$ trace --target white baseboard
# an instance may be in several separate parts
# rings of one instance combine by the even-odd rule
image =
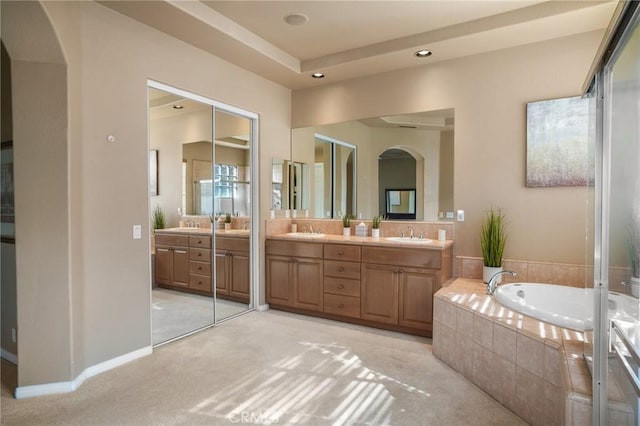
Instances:
[[[257,311],[262,312],[269,310],[269,305],[267,304],[262,304],[261,306],[259,303],[256,309]]]
[[[73,381],[52,383],[39,385],[24,386],[16,388],[15,393],[15,398],[20,399],[48,395],[72,392],[79,388],[86,379],[120,366],[139,358],[152,354],[152,346],[143,348],[112,359],[87,368]]]
[[[11,363],[15,365],[17,365],[18,361],[17,356],[14,354],[8,351],[3,348],[0,348],[0,357]]]

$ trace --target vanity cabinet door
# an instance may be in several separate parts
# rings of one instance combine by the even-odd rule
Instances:
[[[293,287],[292,264],[291,257],[273,256],[268,255],[266,258],[266,271],[267,289],[266,296],[267,302],[276,305],[293,306]]]
[[[182,287],[188,287],[189,283],[189,263],[190,261],[189,256],[189,252],[187,248],[176,248],[178,247],[172,249],[173,255],[173,269],[172,280],[171,285]]]
[[[399,325],[417,329],[428,330],[432,330],[433,314],[433,293],[438,290],[438,273],[434,271],[425,270],[414,268],[401,268],[399,275]]]
[[[173,264],[173,254],[170,247],[156,246],[155,261],[155,280],[157,284],[164,285],[171,285],[172,280]]]
[[[323,260],[304,258],[292,258],[294,278],[294,293],[295,297],[294,306],[300,308],[317,311],[323,311]]]
[[[215,254],[215,259],[216,293],[218,295],[229,295],[228,268],[228,257],[226,251],[219,251],[217,250]]]
[[[395,266],[372,264],[362,264],[362,271],[361,294],[361,318],[363,319],[390,324],[398,324],[398,272],[399,268]]]
[[[231,276],[229,282],[229,294],[241,300],[245,303],[249,303],[250,291],[250,266],[248,254],[242,253],[235,253],[231,252],[229,257],[231,262],[229,270]]]

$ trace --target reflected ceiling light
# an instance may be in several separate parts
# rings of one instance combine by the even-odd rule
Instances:
[[[290,25],[297,26],[305,24],[308,22],[308,18],[306,15],[299,13],[291,13],[284,16],[283,19],[286,23]]]
[[[427,57],[432,55],[432,52],[428,50],[424,49],[417,51],[414,54],[416,57],[421,58]]]
[[[317,72],[310,75],[314,78],[319,79],[326,77],[325,76],[323,73]]]
[[[173,108],[176,109],[182,109],[184,108],[183,105],[175,104],[177,105],[173,105]]]

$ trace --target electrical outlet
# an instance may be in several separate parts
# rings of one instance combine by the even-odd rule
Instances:
[[[447,211],[446,214],[446,219],[453,219],[454,217],[454,212],[452,211]]]
[[[457,214],[456,219],[459,222],[463,222],[465,219],[464,210],[457,210]]]
[[[17,335],[16,330],[17,329],[13,328],[11,330],[11,338],[13,343],[16,343],[17,341]]]
[[[141,225],[133,225],[133,239],[141,239]]]

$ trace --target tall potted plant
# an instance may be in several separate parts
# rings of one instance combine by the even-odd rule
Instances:
[[[163,211],[161,207],[158,204],[154,210],[152,214],[152,228],[155,232],[156,229],[164,229],[165,227],[165,216]]]
[[[629,229],[627,245],[628,249],[628,253],[631,265],[631,278],[629,284],[631,288],[631,294],[635,297],[640,297],[640,219],[636,218],[633,222]]]
[[[502,270],[503,255],[507,237],[505,230],[505,216],[501,209],[496,209],[492,207],[483,220],[480,238],[481,240],[481,247],[483,259],[483,280],[486,284],[494,274]],[[497,281],[500,282],[500,276]]]

